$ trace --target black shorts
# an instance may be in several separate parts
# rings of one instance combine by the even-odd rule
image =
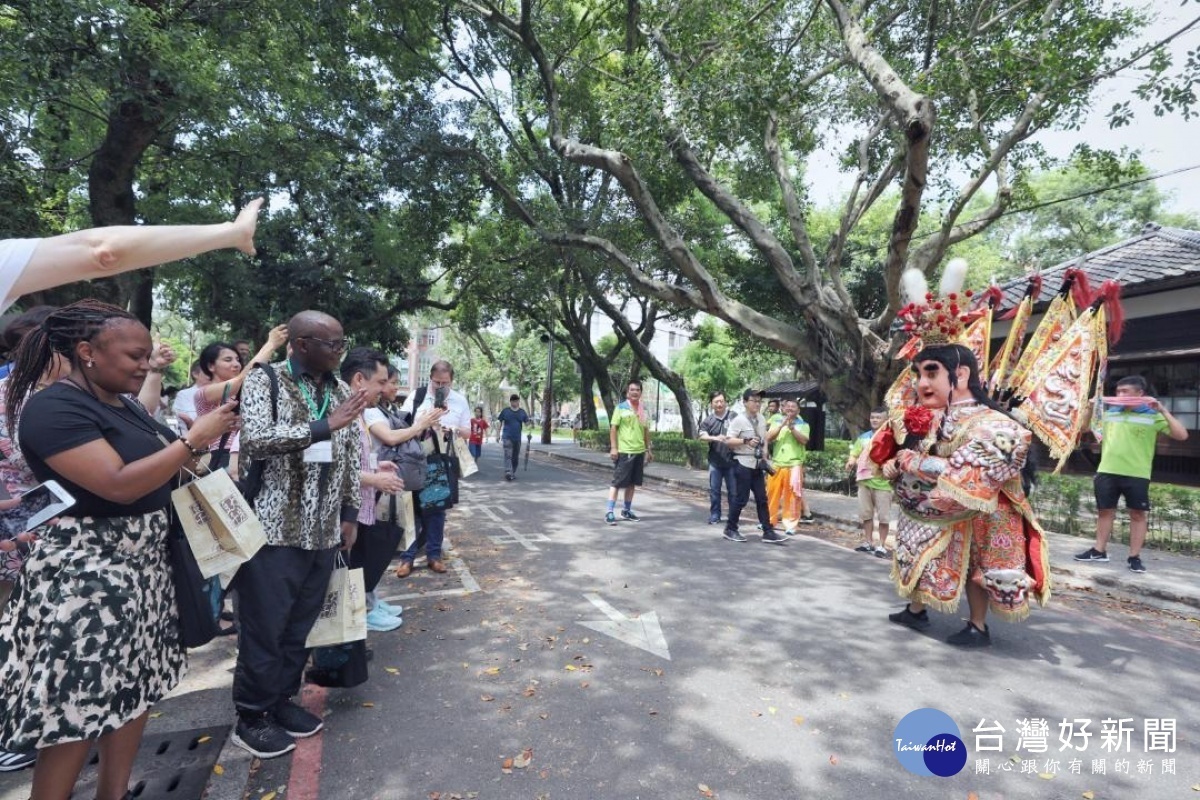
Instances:
[[[1149,485],[1151,480],[1143,478],[1097,473],[1094,477],[1094,491],[1097,510],[1116,510],[1120,496],[1124,496],[1126,510],[1150,511]]]
[[[643,473],[645,453],[631,454],[620,453],[614,465],[614,471],[611,486],[615,488],[622,488],[632,486],[641,486],[643,482]]]

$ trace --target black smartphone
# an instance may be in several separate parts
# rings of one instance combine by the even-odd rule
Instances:
[[[448,391],[447,387],[441,386],[435,388],[433,404],[435,408],[444,409],[447,407],[447,399]]]

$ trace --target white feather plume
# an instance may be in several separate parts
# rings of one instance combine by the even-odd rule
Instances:
[[[964,284],[969,264],[964,258],[954,258],[946,264],[940,281],[940,297],[946,297],[952,293],[960,293]]]
[[[920,270],[913,268],[908,268],[901,275],[901,289],[907,303],[925,303],[925,298],[928,291],[928,285],[924,275]]]

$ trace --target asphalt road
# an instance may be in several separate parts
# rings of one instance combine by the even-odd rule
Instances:
[[[900,607],[888,578],[888,563],[816,537],[800,536],[781,547],[763,545],[744,518],[745,545],[724,541],[717,526],[706,526],[706,501],[657,489],[640,489],[634,506],[644,522],[603,523],[607,477],[533,459],[514,483],[503,482],[498,446],[488,444],[480,473],[464,485],[462,504],[450,514],[451,571],[442,577],[420,568],[405,581],[388,574],[379,591],[406,608],[403,628],[368,638],[375,653],[371,681],[353,690],[309,691],[304,702],[326,715],[325,734],[305,741],[294,756],[254,765],[225,751],[222,796],[303,800],[314,798],[725,798],[968,798],[1118,798],[1194,797],[1200,780],[1195,673],[1198,645],[1194,624],[1164,625],[1145,609],[1109,608],[1068,596],[1019,625],[993,623],[993,648],[963,652],[940,641],[963,625],[958,616],[938,615],[924,635],[887,623],[886,614]],[[948,713],[968,751],[964,769],[947,778],[911,774],[897,761],[893,733],[903,717],[923,707]],[[153,723],[229,721],[226,669],[209,660],[196,695],[208,711],[184,713],[188,693],[163,704],[169,713]],[[1117,752],[1101,737],[1102,720],[1125,720],[1130,733]],[[1034,730],[1018,748],[1019,720],[1047,720],[1044,737]],[[1072,738],[1062,722],[1088,719],[1091,739]],[[1176,726],[1173,743],[1158,733],[1146,748],[1146,728]],[[0,798],[21,796],[11,776],[0,783]]]
[[[889,624],[885,615],[898,607],[885,562],[815,538],[799,537],[784,547],[726,542],[706,519],[702,500],[643,488],[634,503],[643,523],[603,524],[607,477],[592,470],[573,471],[534,460],[514,483],[503,482],[498,449],[490,446],[449,527],[455,555],[448,578],[420,569],[404,582],[389,576],[381,589],[407,607],[403,629],[370,637],[376,654],[370,683],[325,697],[328,720],[321,751],[320,795],[342,798],[443,798],[679,798],[703,797],[704,788],[720,798],[967,797],[1041,798],[1190,796],[1200,774],[1196,743],[1195,642],[1138,632],[1138,620],[1051,606],[1022,625],[994,624],[991,650],[962,652],[940,641],[962,625],[957,617],[939,616],[926,636]],[[965,769],[950,779],[910,775],[896,760],[892,733],[903,716],[922,707],[940,708],[955,721],[970,754]],[[1176,753],[1146,751],[1145,719],[1176,719]],[[1101,749],[1101,720],[1132,719],[1129,753]],[[1018,719],[1047,719],[1045,752],[1018,751]],[[1059,751],[1062,720],[1092,719],[1086,749]],[[1005,726],[1001,752],[977,752],[974,729],[983,720]],[[256,789],[266,792],[283,783],[283,760],[260,771]],[[1176,775],[1162,775],[1162,759],[1173,758]],[[1121,758],[1130,761],[1130,775],[1114,774]],[[979,759],[987,759],[993,774],[976,774]],[[1093,774],[1093,762],[1102,759],[1106,774]]]

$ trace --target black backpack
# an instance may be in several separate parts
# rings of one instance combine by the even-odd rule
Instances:
[[[247,463],[242,470],[243,476],[241,480],[237,481],[237,485],[247,502],[252,504],[263,487],[263,475],[266,463],[264,459],[255,459]],[[269,381],[272,415],[272,421],[277,424],[278,418],[279,382],[277,373],[270,365],[255,363],[254,368],[261,369],[267,374]],[[228,451],[224,450],[228,435],[220,441],[216,455]]]
[[[420,442],[420,437],[415,437],[398,445],[381,444],[378,449],[378,457],[380,461],[389,461],[396,464],[399,477],[403,480],[406,491],[420,491],[425,487],[427,475],[427,459]],[[411,417],[407,415],[394,416],[388,415],[389,423],[393,429],[403,429],[411,426]]]

